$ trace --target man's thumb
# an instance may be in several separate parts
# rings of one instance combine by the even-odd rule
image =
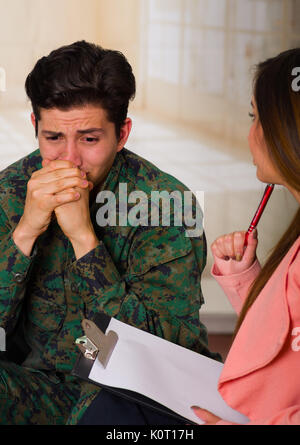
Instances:
[[[42,162],[42,166],[45,167],[50,163],[50,160],[48,159],[43,159]]]

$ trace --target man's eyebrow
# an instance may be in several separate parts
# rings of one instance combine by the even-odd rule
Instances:
[[[78,130],[77,129],[77,133],[82,134],[88,134],[98,132],[98,133],[102,133],[105,131],[101,128],[88,128],[90,129]],[[44,135],[53,136],[59,137],[64,135],[63,134],[62,132],[56,132],[48,130],[42,130],[42,134]]]
[[[90,129],[81,130],[77,130],[77,133],[81,134],[85,134],[99,132],[103,133],[105,131],[101,128],[88,128]]]
[[[56,136],[61,136],[64,134],[61,132],[57,132],[45,130],[41,130],[43,131],[41,132],[43,135]]]

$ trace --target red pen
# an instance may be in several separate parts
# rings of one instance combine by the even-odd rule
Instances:
[[[269,199],[274,188],[274,184],[268,184],[265,190],[261,201],[253,218],[246,233],[244,243],[244,247],[246,247],[248,243],[248,239],[249,235],[256,227],[264,210]]]

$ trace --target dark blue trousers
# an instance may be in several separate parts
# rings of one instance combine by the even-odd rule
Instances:
[[[164,414],[140,404],[128,400],[122,397],[117,396],[103,389],[98,393],[98,395],[87,409],[79,422],[80,425],[185,425],[189,422],[182,420]]]

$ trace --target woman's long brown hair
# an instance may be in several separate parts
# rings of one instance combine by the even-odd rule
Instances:
[[[295,78],[292,74],[293,69],[300,66],[300,47],[282,53],[277,56],[258,64],[254,81],[254,95],[257,107],[259,119],[263,132],[265,141],[274,164],[288,185],[300,192],[300,92],[294,88]],[[288,251],[300,235],[300,207],[290,225],[275,247],[252,286],[238,319],[234,334],[236,335],[248,311],[265,285]]]

